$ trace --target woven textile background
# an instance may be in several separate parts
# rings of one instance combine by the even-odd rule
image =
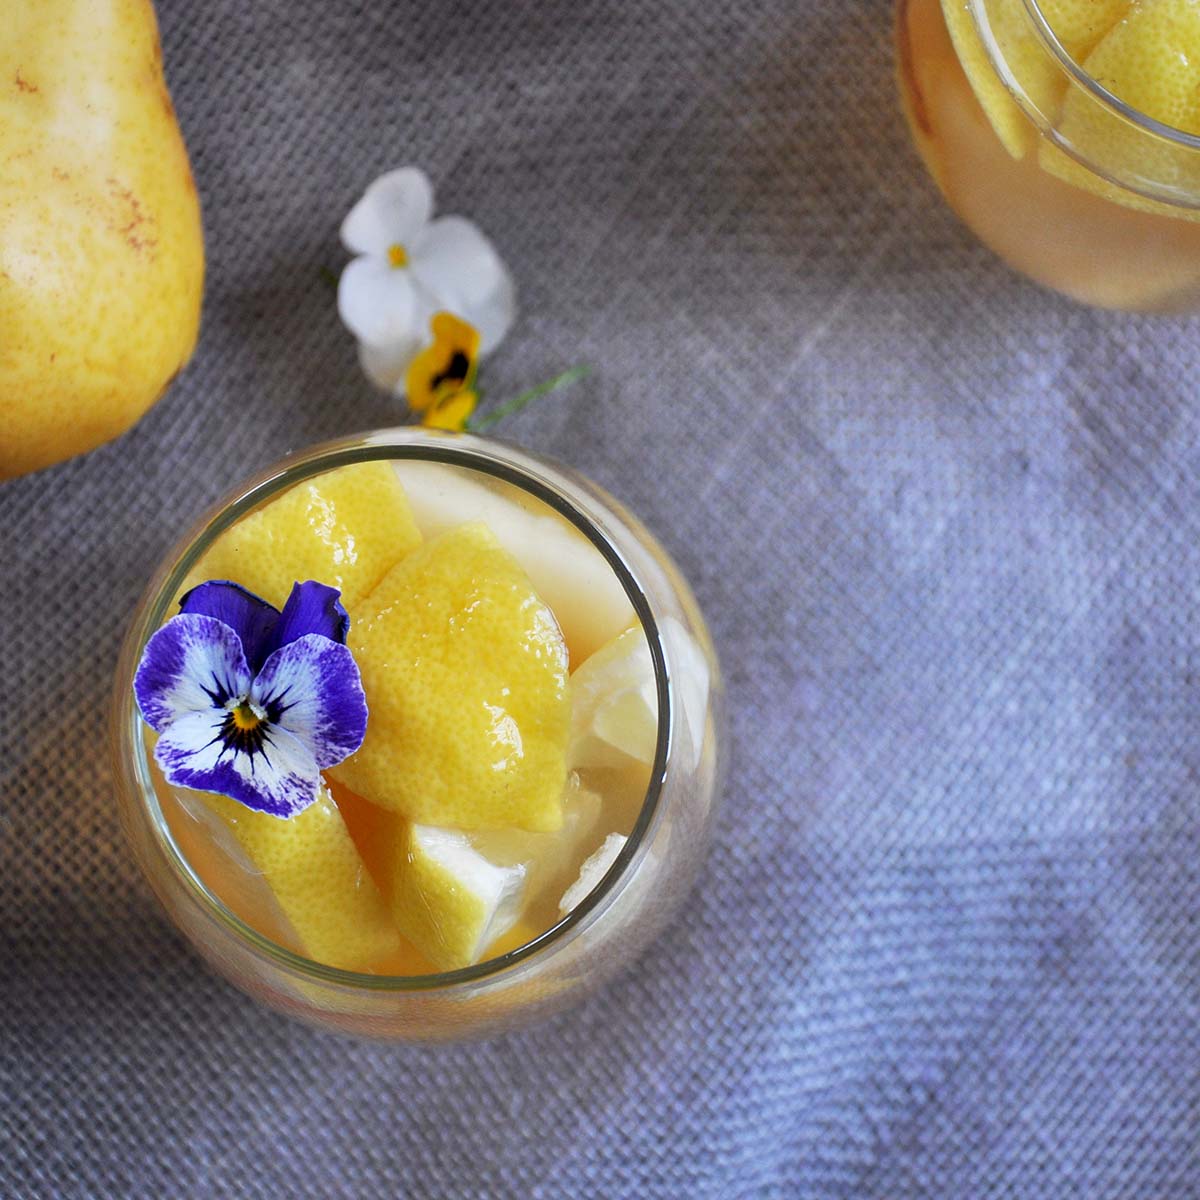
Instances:
[[[85,459],[0,487],[0,1195],[7,1197],[1089,1197],[1196,1197],[1200,1171],[1200,323],[1095,314],[1043,293],[1004,270],[944,209],[909,148],[893,92],[887,0],[485,0],[406,5],[325,0],[160,0],[168,72],[205,207],[210,268],[202,346],[170,395],[130,435]],[[518,277],[523,317],[485,376],[498,397],[582,360],[596,367],[587,383],[513,420],[506,434],[588,472],[647,519],[693,580],[722,652],[730,695],[733,763],[713,853],[690,910],[633,969],[584,1006],[519,1035],[453,1048],[386,1047],[322,1035],[261,1010],[207,970],[161,917],[118,838],[103,739],[118,637],[148,574],[184,522],[239,478],[295,445],[396,420],[397,408],[366,385],[320,269],[340,267],[339,220],[376,173],[407,162],[431,171],[442,211],[469,213],[490,233]]]

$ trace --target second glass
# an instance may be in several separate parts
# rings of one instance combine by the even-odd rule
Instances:
[[[915,144],[948,203],[981,240],[1015,268],[1042,284],[1091,305],[1134,311],[1184,311],[1200,306],[1200,138],[1155,120],[1118,98],[1071,57],[1058,35],[1069,11],[1073,45],[1093,46],[1124,10],[1121,0],[1095,0],[1094,6],[1038,4],[1037,0],[897,0],[896,21],[898,75],[904,108]],[[1169,68],[1147,53],[1152,72]]]

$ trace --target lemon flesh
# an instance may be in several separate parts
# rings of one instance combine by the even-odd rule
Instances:
[[[525,872],[525,888],[522,916],[527,918],[532,910],[544,908],[542,900],[560,895],[564,887],[576,876],[590,844],[594,842],[603,807],[600,795],[581,784],[573,771],[568,780],[562,801],[563,819],[561,828],[552,832],[528,832],[516,829],[477,831],[468,835],[469,844],[484,858],[499,867],[522,866]]]
[[[340,589],[342,603],[350,612],[400,559],[422,541],[401,484],[388,461],[375,461],[339,468],[300,483],[238,522],[218,538],[189,574],[188,587],[209,578],[234,580],[277,607],[284,605],[294,583],[313,579]]]
[[[603,808],[602,798],[570,775],[563,795],[563,825],[555,832],[532,833],[514,829],[465,832],[410,824],[403,817],[380,808],[338,784],[330,788],[370,873],[394,908],[395,921],[428,964],[424,970],[435,969],[430,953],[438,955],[444,970],[514,949],[557,920],[557,903],[565,888],[577,878],[582,862],[595,845]],[[518,895],[514,871],[522,873]]]
[[[222,794],[188,792],[186,798],[187,812],[214,827],[215,839],[232,837],[252,867],[259,872],[296,936],[302,952],[313,960],[344,969],[370,972],[399,953],[401,943],[380,891],[366,869],[338,809],[324,786],[316,803],[286,820],[252,810]]]
[[[439,970],[455,970],[479,962],[490,945],[515,926],[520,915],[525,873],[522,865],[497,866],[475,851],[464,832],[401,821],[389,899],[393,918],[403,934]]]
[[[526,574],[485,525],[471,522],[431,540],[394,566],[354,613],[348,642],[360,669],[370,714],[365,740],[358,752],[329,771],[332,778],[375,805],[397,812],[416,823],[469,830],[514,827],[536,832],[560,828],[570,714],[566,645],[553,615],[535,592]]]
[[[587,897],[603,879],[615,862],[626,844],[627,837],[615,833],[609,835],[598,849],[585,860],[581,867],[577,878],[563,894],[559,903],[559,915],[566,916]]]

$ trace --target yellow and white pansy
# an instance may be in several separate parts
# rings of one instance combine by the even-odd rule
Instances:
[[[408,167],[389,172],[373,182],[348,214],[341,228],[341,240],[354,257],[342,273],[338,288],[338,309],[342,320],[359,341],[360,362],[375,384],[400,394],[404,391],[407,371],[417,353],[428,344],[430,320],[439,310],[453,313],[480,332],[480,353],[485,355],[499,344],[516,318],[515,290],[512,278],[490,241],[474,223],[457,215],[433,219],[433,187],[427,175],[418,168]]]
[[[439,312],[432,318],[430,329],[433,340],[412,359],[406,374],[406,390],[410,409],[422,415],[421,422],[424,426],[459,431],[465,429],[478,401],[475,383],[481,336],[473,326],[448,312]]]

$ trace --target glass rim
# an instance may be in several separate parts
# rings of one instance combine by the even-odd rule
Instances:
[[[1042,10],[1043,0],[1021,0],[1040,38],[1069,75],[1096,99],[1111,109],[1121,118],[1155,136],[1163,138],[1189,149],[1200,150],[1200,135],[1193,134],[1149,116],[1120,98],[1078,63],[1062,44]],[[972,7],[983,4],[985,0],[972,0]]]
[[[562,468],[503,440],[403,426],[372,431],[319,443],[288,455],[235,486],[209,508],[165,554],[139,602],[125,636],[114,701],[113,726],[119,785],[135,789],[140,816],[148,818],[154,842],[193,900],[240,941],[290,971],[324,983],[379,992],[428,992],[491,980],[569,940],[630,875],[659,814],[662,791],[673,748],[674,685],[667,667],[662,633],[639,575],[593,517],[567,496],[552,476]],[[282,946],[239,917],[205,884],[176,843],[161,808],[150,771],[142,720],[133,697],[131,671],[149,636],[166,620],[167,610],[186,574],[214,538],[264,501],[303,480],[355,462],[412,459],[463,467],[509,483],[544,503],[582,533],[604,558],[622,585],[646,636],[654,669],[658,707],[657,741],[648,785],[632,830],[616,859],[588,895],[548,929],[510,951],[464,968],[414,975],[382,975],[334,967]],[[529,468],[551,473],[544,479]]]

